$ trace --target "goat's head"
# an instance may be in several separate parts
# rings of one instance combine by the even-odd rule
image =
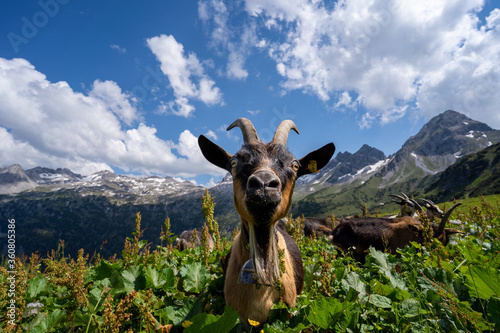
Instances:
[[[319,149],[308,154],[301,159],[296,159],[293,154],[289,152],[286,146],[289,133],[292,129],[298,133],[298,129],[291,120],[285,120],[279,125],[271,142],[266,144],[259,139],[253,125],[248,119],[240,118],[229,126],[228,130],[238,126],[241,130],[244,138],[244,143],[240,150],[233,156],[228,153],[222,148],[201,135],[198,141],[203,155],[213,164],[229,171],[233,178],[234,201],[237,212],[245,222],[257,226],[268,226],[275,223],[280,219],[286,216],[289,210],[295,182],[298,177],[317,171],[328,163],[335,150],[334,144],[330,143]]]
[[[431,221],[435,218],[434,217],[442,218],[444,216],[444,212],[435,204],[431,200],[425,199],[421,199],[424,203],[424,205],[422,206],[426,207],[427,211],[426,213],[429,220]]]
[[[401,206],[400,207],[400,212],[399,216],[411,216],[420,208],[418,204],[415,200],[408,197],[405,193],[400,193],[403,195],[397,195],[391,194],[389,195],[396,198],[400,201],[392,200],[392,202],[396,203]]]

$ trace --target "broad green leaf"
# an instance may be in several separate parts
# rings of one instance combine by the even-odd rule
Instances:
[[[123,277],[124,287],[127,293],[129,293],[134,290],[141,290],[145,289],[146,281],[143,273],[140,267],[136,266],[131,266],[124,270],[121,275]]]
[[[341,282],[343,289],[347,292],[352,288],[358,292],[360,296],[362,296],[366,295],[366,287],[364,282],[360,279],[359,275],[355,272],[349,272],[347,275]]]
[[[408,317],[413,317],[419,315],[420,311],[420,303],[415,299],[411,298],[405,300],[400,304],[400,308],[399,312],[401,316]]]
[[[183,287],[186,292],[200,292],[210,280],[210,274],[206,267],[199,262],[195,262],[184,266],[180,270],[180,274],[183,278]]]
[[[369,302],[374,305],[381,308],[391,308],[391,299],[390,299],[387,297],[380,295],[376,294],[372,294],[369,298]]]
[[[33,299],[37,297],[42,292],[47,290],[48,282],[46,278],[44,277],[37,276],[32,279],[29,283],[29,285],[27,289],[27,292],[29,299]]]
[[[484,299],[488,299],[492,297],[500,298],[500,270],[489,267],[477,266],[469,266],[464,273],[466,277],[466,284],[469,288],[469,292],[472,296],[477,297]]]
[[[177,326],[187,319],[192,317],[202,312],[202,307],[199,299],[189,298],[182,307],[178,306],[167,306],[164,312],[172,323]]]
[[[238,320],[239,316],[237,312],[231,307],[226,306],[223,315],[217,316],[210,314],[205,313],[201,313],[188,320],[193,323],[183,331],[187,333],[192,332],[212,332],[225,333],[230,331],[236,324]]]
[[[343,303],[338,300],[334,298],[320,298],[311,304],[309,311],[307,315],[307,319],[314,325],[324,329],[327,329],[337,321],[349,304]]]
[[[161,288],[166,282],[167,281],[166,277],[163,272],[159,271],[156,269],[152,267],[147,267],[144,273],[146,285],[146,289],[153,288],[158,289],[156,288]]]
[[[63,321],[65,317],[65,311],[58,309],[48,313],[39,313],[33,320],[30,324],[25,327],[26,330],[31,333],[47,333],[53,331],[58,324]]]
[[[384,253],[381,251],[376,250],[371,246],[369,250],[369,254],[374,260],[374,264],[379,267],[379,269],[389,280],[392,286],[396,288],[399,288],[406,291],[407,289],[406,285],[403,279],[398,275],[393,273],[393,268],[394,264],[388,262],[388,258],[389,258],[388,254]]]

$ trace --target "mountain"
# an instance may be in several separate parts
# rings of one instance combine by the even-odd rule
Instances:
[[[4,169],[0,168],[0,194],[11,193],[15,193],[19,192],[36,187],[37,183],[32,180],[25,172],[21,166],[16,164],[17,165],[12,165]]]
[[[310,193],[322,188],[331,186],[335,184],[342,184],[368,177],[373,171],[378,170],[379,166],[383,164],[387,158],[383,152],[377,149],[365,144],[358,151],[353,154],[348,152],[339,152],[336,157],[331,160],[321,171],[316,174],[312,174],[304,176],[298,179],[294,194],[294,198],[299,199]]]
[[[74,173],[70,170],[66,168],[63,169],[59,168],[54,170],[49,168],[40,167],[36,167],[31,169],[26,170],[26,174],[29,178],[35,182],[40,185],[45,184],[68,183],[82,180],[82,176]]]
[[[476,197],[482,195],[497,194],[500,190],[500,142],[476,153],[471,154],[463,157],[456,163],[448,168],[443,172],[434,177],[432,182],[425,190],[434,201],[439,202],[468,197]]]
[[[386,159],[365,167],[366,172],[357,172],[354,176],[350,173],[348,184],[340,182],[327,183],[328,175],[331,171],[326,169],[322,170],[313,178],[302,184],[302,188],[296,189],[297,198],[292,209],[293,215],[320,216],[327,216],[333,213],[339,216],[349,215],[359,212],[359,203],[366,203],[371,210],[381,210],[385,211],[398,209],[395,205],[390,203],[389,194],[403,192],[410,194],[424,195],[425,190],[433,181],[432,176],[444,171],[466,154],[474,153],[500,142],[500,131],[494,129],[483,123],[471,119],[455,111],[448,110],[430,120],[416,135],[409,138],[397,152]]]
[[[494,130],[485,124],[471,119],[455,111],[448,110],[430,120],[416,135],[409,138],[398,152],[391,156],[389,162],[380,171],[379,176],[383,177],[382,188],[397,183],[419,179],[427,175],[433,175],[444,170],[465,155],[476,152],[500,141],[500,130]]]

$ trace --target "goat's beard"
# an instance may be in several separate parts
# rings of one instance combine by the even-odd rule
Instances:
[[[249,248],[257,281],[261,284],[266,285],[273,285],[280,279],[280,274],[278,248],[278,241],[274,226],[274,225],[259,227],[249,222]]]

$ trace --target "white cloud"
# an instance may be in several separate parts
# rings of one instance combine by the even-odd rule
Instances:
[[[255,33],[255,24],[246,22],[238,26],[232,25],[229,21],[230,13],[226,6],[222,0],[200,0],[198,3],[198,15],[208,30],[211,31],[210,36],[210,46],[222,55],[227,55],[227,63],[225,71],[226,76],[231,79],[242,80],[246,79],[249,75],[245,65],[248,55],[252,47],[258,45],[258,41]]]
[[[196,110],[191,101],[192,99],[199,100],[208,105],[223,104],[222,95],[219,88],[215,86],[215,82],[208,77],[204,72],[204,68],[194,53],[185,56],[183,45],[177,42],[173,36],[169,35],[161,35],[147,40],[148,46],[155,55],[160,64],[161,71],[167,76],[174,93],[175,101],[163,105],[164,108],[179,116],[188,117]]]
[[[127,51],[126,49],[116,44],[111,44],[110,47],[111,49],[115,50],[119,53],[121,54],[125,54]]]
[[[127,172],[146,174],[159,174],[189,178],[210,171],[215,175],[224,175],[203,158],[196,143],[196,138],[187,130],[181,133],[177,143],[160,139],[155,128],[140,122],[136,128],[130,127],[140,119],[129,94],[123,93],[114,81],[95,81],[88,95],[74,91],[66,82],[50,82],[26,60],[22,59],[9,60],[0,58],[0,142],[2,142],[0,153],[1,166],[18,163],[27,168],[38,166],[57,167],[66,167],[78,173],[87,174],[101,170],[117,167]]]
[[[498,111],[500,78],[500,9],[495,9],[486,17],[486,25],[482,25],[476,14],[484,4],[482,0],[462,0],[458,1],[432,0],[413,2],[394,0],[341,0],[333,5],[320,1],[307,1],[303,0],[283,1],[245,0],[245,9],[257,27],[254,31],[265,43],[256,43],[255,47],[266,48],[270,57],[276,62],[276,70],[283,78],[282,85],[283,91],[299,90],[317,95],[323,102],[334,98],[334,105],[345,103],[335,98],[346,98],[340,92],[351,91],[358,95],[356,101],[368,111],[360,123],[367,127],[374,122],[384,123],[399,118],[411,109],[430,117],[451,108],[466,113],[476,119],[486,121],[493,126],[500,127],[500,115]]]
[[[93,84],[92,89],[88,95],[100,100],[106,105],[107,110],[115,114],[119,119],[123,121],[129,126],[134,121],[138,119],[138,116],[135,109],[130,102],[131,100],[131,96],[123,93],[118,85],[112,81],[103,81],[96,80]]]

